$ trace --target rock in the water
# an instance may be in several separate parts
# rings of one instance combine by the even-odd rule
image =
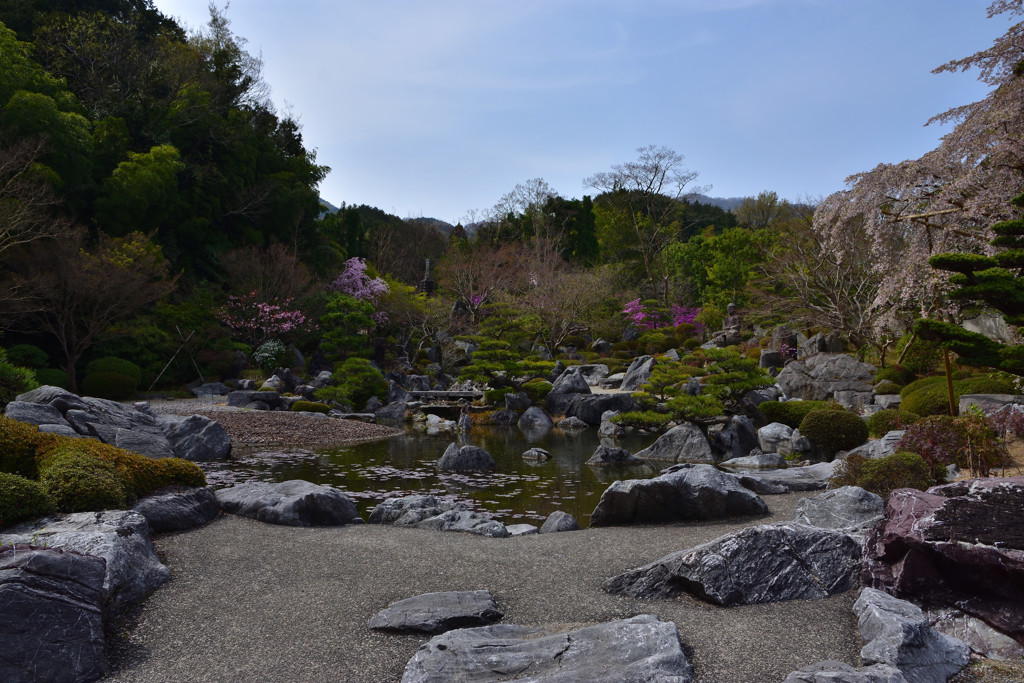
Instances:
[[[844,531],[848,533],[859,533],[865,531],[879,522],[884,516],[885,502],[881,497],[862,488],[854,486],[845,486],[799,501],[793,518],[795,522],[816,527]]]
[[[623,380],[620,389],[627,392],[634,392],[640,390],[641,386],[649,379],[654,362],[653,356],[645,355],[635,358],[627,369]]]
[[[524,678],[534,682],[567,683],[578,680],[593,683],[620,683],[624,681],[639,683],[691,683],[692,671],[680,644],[678,630],[673,622],[663,622],[651,615],[640,615],[565,633],[548,633],[540,629],[513,625],[497,625],[452,631],[435,637],[419,649],[407,665],[402,679],[403,683],[446,683],[450,681],[496,681]]]
[[[0,548],[0,679],[8,683],[74,683],[97,680],[104,672],[103,590],[106,564],[102,558],[77,553],[20,546]]]
[[[646,461],[635,456],[627,450],[622,448],[599,445],[592,456],[585,464],[595,466],[627,466],[644,465]]]
[[[860,654],[864,665],[885,664],[899,669],[909,683],[930,683],[947,680],[969,663],[970,649],[966,644],[932,629],[923,611],[912,603],[893,597],[879,590],[864,588],[853,607],[858,619],[858,628],[864,645]]]
[[[629,393],[613,393],[611,394],[580,394],[571,396],[563,411],[566,416],[578,418],[590,426],[600,425],[603,414],[609,411],[627,412],[639,409],[637,402]]]
[[[572,515],[563,511],[557,510],[550,514],[540,528],[539,533],[543,534],[560,532],[581,530],[581,527]]]
[[[388,607],[375,615],[369,622],[369,628],[386,631],[426,633],[434,635],[461,628],[484,626],[498,622],[504,616],[490,592],[485,590],[453,591],[423,594],[391,603]]]
[[[767,469],[783,469],[789,466],[783,456],[778,453],[762,453],[758,452],[744,457],[734,458],[725,461],[719,464],[725,468],[748,469],[762,470]]]
[[[908,683],[899,669],[885,665],[877,665],[856,669],[845,663],[836,661],[824,661],[800,669],[789,674],[783,683]]]
[[[551,458],[551,454],[547,451],[539,447],[535,447],[529,449],[523,453],[521,457],[525,460],[537,461],[540,462],[548,460]]]
[[[819,599],[847,591],[857,587],[860,557],[860,544],[845,533],[783,522],[777,524],[751,527],[725,535],[697,547],[672,553],[656,561],[607,580],[603,586],[608,592],[640,598],[669,598],[684,592],[721,606],[765,603],[799,599]]]
[[[719,460],[714,454],[707,439],[697,425],[687,422],[672,428],[657,438],[652,445],[636,454],[639,459],[662,461],[673,463],[697,463],[714,464]]]
[[[462,472],[473,471],[492,471],[496,470],[496,464],[492,456],[484,449],[474,446],[460,446],[452,442],[441,457],[436,463],[437,470],[444,471]]]
[[[549,415],[540,406],[528,406],[525,410],[517,423],[521,430],[526,430],[549,429],[555,425]]]
[[[207,417],[200,415],[193,415],[188,417],[175,419],[172,415],[164,425],[164,431],[176,456],[196,462],[206,462],[227,458],[231,450],[231,440],[226,431],[221,425]]]
[[[769,508],[760,497],[740,484],[737,478],[722,472],[710,465],[680,465],[655,478],[616,481],[604,491],[591,517],[591,526],[599,526],[721,519],[734,516],[767,514]]]
[[[413,525],[418,528],[423,528],[441,531],[465,532],[495,538],[506,538],[511,535],[502,523],[478,513],[467,510],[459,510],[453,509],[436,516],[427,518]]]
[[[291,526],[337,526],[361,521],[355,506],[349,497],[330,486],[318,485],[302,480],[291,480],[279,483],[261,482],[249,482],[216,491],[216,499],[225,512],[255,519],[266,523]]]
[[[757,431],[749,418],[743,415],[734,415],[729,418],[723,429],[713,434],[709,440],[713,450],[720,454],[720,458],[729,459],[747,457],[754,449],[759,447],[759,443]]]
[[[584,421],[577,417],[568,417],[561,420],[557,425],[560,429],[567,430],[572,430],[585,429],[590,426]]]
[[[91,555],[104,559],[106,563],[103,591],[107,606],[115,609],[135,603],[170,579],[170,572],[159,560],[150,540],[148,524],[143,516],[133,511],[105,511],[76,513],[19,525],[0,535],[0,545],[28,544]]]
[[[205,525],[217,517],[220,510],[214,491],[207,486],[167,492],[142,498],[132,509],[145,517],[152,533],[158,533],[187,530]]]
[[[791,467],[779,470],[769,470],[750,472],[746,477],[759,479],[770,484],[782,486],[789,491],[805,491],[822,490],[826,488],[830,479],[834,476],[836,468],[836,462],[825,462],[801,467]]]
[[[981,619],[996,629],[1024,644],[1024,528],[1019,521],[1024,518],[1024,476],[968,480],[931,488],[925,492],[900,488],[890,495],[886,509],[886,521],[871,532],[865,542],[864,584],[897,596],[934,605],[955,605],[964,612]]]
[[[795,361],[786,365],[777,377],[777,382],[787,397],[808,400],[828,400],[836,391],[872,392],[876,366],[860,362],[850,356],[840,353],[819,353],[808,357],[800,361]]]

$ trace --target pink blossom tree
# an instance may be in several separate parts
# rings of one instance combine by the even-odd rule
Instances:
[[[289,308],[292,298],[287,298],[280,302],[263,301],[258,292],[254,290],[245,295],[228,297],[228,301],[217,313],[218,319],[237,333],[254,348],[267,340],[300,328],[306,323],[306,317],[301,311]]]
[[[346,261],[342,271],[328,287],[329,290],[339,292],[376,306],[381,296],[387,294],[390,290],[384,279],[377,277],[371,277],[367,272],[367,265],[364,258],[354,257]],[[377,325],[384,325],[387,321],[387,314],[382,311],[376,311],[372,314],[372,318]]]

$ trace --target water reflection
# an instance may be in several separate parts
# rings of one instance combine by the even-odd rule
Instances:
[[[222,487],[248,480],[275,481],[298,479],[335,486],[353,496],[364,520],[380,500],[388,497],[418,493],[427,493],[464,503],[507,524],[521,522],[539,523],[556,509],[571,513],[584,527],[603,490],[616,479],[655,477],[660,467],[646,466],[594,468],[585,464],[601,442],[594,429],[568,432],[557,429],[526,434],[515,428],[475,428],[463,442],[482,447],[494,457],[498,470],[494,473],[438,473],[433,464],[454,440],[454,435],[430,436],[408,427],[405,435],[385,440],[315,451],[295,449],[240,454],[225,462],[202,464],[211,486]],[[617,440],[614,444],[635,452],[649,445],[655,437],[651,435],[631,435]],[[533,446],[549,451],[553,458],[544,462],[524,460],[520,455]]]

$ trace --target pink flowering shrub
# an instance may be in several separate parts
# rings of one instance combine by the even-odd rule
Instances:
[[[229,296],[226,304],[216,312],[218,319],[237,333],[254,348],[268,339],[302,327],[307,321],[305,315],[300,310],[287,308],[293,299],[289,298],[279,303],[261,301],[256,290],[241,296]]]
[[[625,304],[622,312],[630,322],[640,330],[650,330],[660,328],[669,324],[673,327],[677,327],[682,324],[693,324],[697,333],[702,334],[704,330],[704,325],[696,320],[702,309],[698,307],[685,307],[678,305],[673,305],[668,314],[669,323],[663,320],[661,312],[648,308],[637,298]]]
[[[390,291],[388,284],[381,278],[370,277],[366,272],[367,266],[364,258],[354,257],[346,261],[342,271],[328,287],[329,289],[375,305],[380,296]],[[377,325],[387,324],[388,318],[386,312],[376,311],[370,316]]]

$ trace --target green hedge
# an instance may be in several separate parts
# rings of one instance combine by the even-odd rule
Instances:
[[[891,431],[903,429],[921,419],[921,417],[915,413],[901,409],[884,409],[873,414],[866,419],[869,435],[873,437],[879,438]]]
[[[765,415],[769,422],[780,422],[794,429],[798,428],[807,414],[814,410],[834,410],[841,411],[845,410],[839,404],[831,401],[787,401],[783,402],[766,402],[759,405],[758,409]]]
[[[46,516],[56,511],[56,507],[47,494],[43,485],[38,482],[17,475],[4,472],[0,472],[0,528],[8,527],[19,522]]]
[[[850,450],[866,442],[869,436],[867,423],[859,416],[846,410],[818,409],[809,412],[799,424],[800,433],[825,453],[830,458],[840,451]]]
[[[35,371],[37,380],[40,385],[47,385],[54,386],[65,389],[69,389],[70,383],[68,375],[64,370],[51,368],[43,368]]]
[[[112,356],[108,356],[95,359],[89,362],[86,367],[85,374],[86,376],[98,373],[117,373],[127,375],[133,378],[137,385],[141,380],[141,368],[133,362]]]
[[[82,385],[82,391],[84,395],[118,401],[127,399],[134,395],[137,388],[137,380],[128,374],[116,372],[96,372],[85,376]]]
[[[920,385],[908,393],[903,393],[915,383],[903,389],[901,408],[922,416],[949,414],[948,389],[943,375],[926,379],[933,380]],[[958,404],[961,396],[971,394],[1012,394],[1016,392],[1011,380],[982,375],[965,379],[953,381],[954,405]]]

